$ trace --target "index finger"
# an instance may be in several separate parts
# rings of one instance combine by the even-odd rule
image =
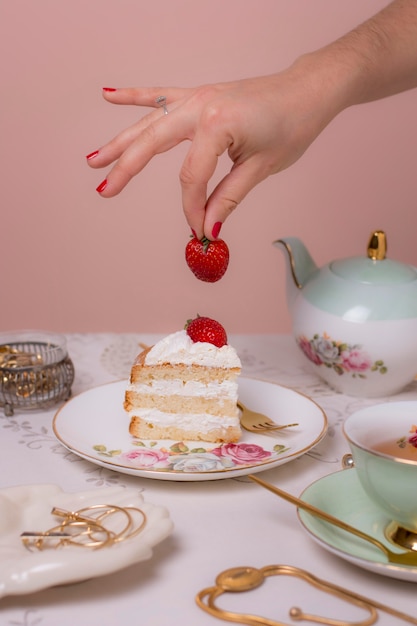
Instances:
[[[114,89],[104,88],[102,93],[104,98],[109,102],[115,104],[131,105],[155,107],[160,106],[156,103],[156,99],[161,96],[165,96],[167,104],[167,106],[171,103],[182,99],[186,97],[195,90],[191,88],[159,87],[136,87],[134,88],[116,88]]]

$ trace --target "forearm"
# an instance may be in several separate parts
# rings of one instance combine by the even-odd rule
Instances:
[[[306,75],[310,67],[312,83],[316,89],[321,89],[323,97],[329,96],[329,117],[333,117],[342,110],[350,106],[379,99],[410,89],[417,87],[417,0],[395,0],[373,17],[339,39],[321,49],[301,57],[296,63]]]

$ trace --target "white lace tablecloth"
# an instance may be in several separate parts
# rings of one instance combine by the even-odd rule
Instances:
[[[206,482],[180,482],[156,480],[119,473],[82,459],[67,450],[56,440],[51,427],[56,408],[41,412],[16,412],[12,417],[0,416],[1,458],[0,488],[28,484],[57,483],[64,491],[75,492],[114,485],[138,488],[151,503],[167,506],[175,526],[173,533],[155,548],[152,558],[115,573],[76,584],[51,588],[31,595],[10,596],[0,600],[0,625],[20,626],[72,626],[79,624],[107,626],[128,623],[156,626],[171,624],[214,626],[222,622],[198,609],[194,599],[197,592],[213,584],[218,572],[233,567],[284,564],[302,568],[321,578],[412,615],[417,616],[416,584],[386,577],[362,569],[325,550],[314,542],[298,521],[295,507],[254,484],[246,476]],[[346,415],[360,408],[384,401],[347,397],[334,392],[309,371],[307,364],[289,336],[272,335],[239,335],[230,337],[242,360],[244,375],[281,384],[303,392],[315,400],[326,412],[329,424],[328,434],[320,444],[301,458],[262,473],[263,478],[296,495],[317,479],[341,469],[341,458],[349,450],[340,429]],[[138,342],[152,344],[160,336],[143,334],[68,334],[68,350],[76,371],[72,395],[104,383],[128,377],[131,364],[138,351]],[[294,578],[271,577],[261,589],[243,594],[234,594],[230,604],[223,598],[219,605],[238,611],[251,611],[286,624],[292,623],[287,611],[293,606],[300,606],[307,611],[349,621],[364,619],[365,612],[323,594]],[[417,400],[416,381],[394,399]],[[378,624],[385,626],[406,623],[380,612]]]

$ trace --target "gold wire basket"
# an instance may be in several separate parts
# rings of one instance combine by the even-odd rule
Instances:
[[[0,405],[3,409],[6,416],[12,416],[15,409],[27,410],[48,408],[58,402],[67,400],[71,394],[71,388],[74,378],[74,366],[67,352],[65,337],[45,332],[35,331],[22,331],[14,333],[0,333]]]

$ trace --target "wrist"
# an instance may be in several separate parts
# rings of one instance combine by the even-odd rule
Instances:
[[[293,66],[294,70],[300,73],[309,86],[311,94],[316,94],[320,101],[320,105],[329,121],[335,117],[345,109],[360,102],[363,96],[363,86],[365,71],[355,52],[349,51],[342,45],[332,44],[316,51],[304,54],[296,60]]]

